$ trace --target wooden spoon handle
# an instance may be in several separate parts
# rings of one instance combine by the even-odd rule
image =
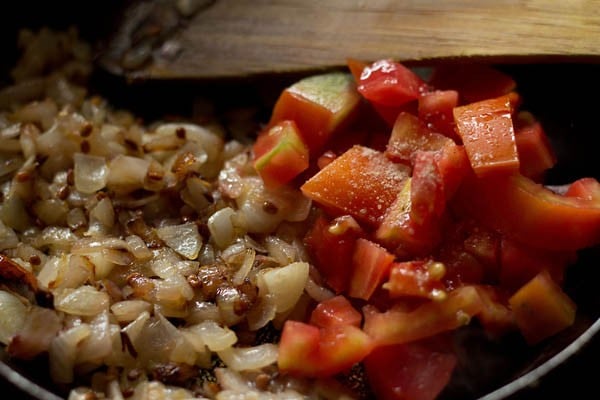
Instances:
[[[185,28],[173,37],[180,49],[176,56],[156,60],[140,69],[124,71],[129,77],[154,78],[162,79],[232,77],[266,73],[299,72],[344,65],[348,58],[370,61],[382,58],[390,58],[418,64],[433,60],[470,60],[494,62],[573,61],[600,62],[600,0],[559,1],[555,0],[498,0],[493,2],[476,0],[411,0],[401,1],[379,0],[217,0],[189,20]]]

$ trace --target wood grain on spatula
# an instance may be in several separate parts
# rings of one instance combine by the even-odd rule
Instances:
[[[243,76],[270,73],[301,72],[343,66],[348,58],[370,61],[382,58],[391,58],[416,64],[433,60],[507,62],[583,61],[600,62],[600,1],[499,0],[494,2],[474,0],[409,0],[405,1],[375,0],[256,0],[250,1],[228,0],[213,0],[184,22],[166,39],[155,45],[153,60],[135,68],[112,68],[114,72],[133,78],[168,79],[199,79]],[[160,51],[166,52],[167,56],[157,57]]]

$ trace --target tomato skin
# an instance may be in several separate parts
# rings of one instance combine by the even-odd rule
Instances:
[[[453,110],[457,131],[464,145],[471,165],[476,174],[480,176],[492,173],[510,173],[519,171],[519,161],[512,118],[512,108],[509,96],[504,96],[486,100],[458,107]]]
[[[401,106],[411,101],[418,99],[419,95],[425,88],[425,83],[419,76],[401,64],[390,60],[380,60],[371,64],[364,68],[357,84],[357,90],[368,100],[379,105],[394,107]]]
[[[567,197],[573,197],[578,198],[599,204],[600,204],[600,183],[594,178],[588,177],[584,177],[586,178],[581,178],[575,181],[570,184],[567,190],[564,194]]]
[[[403,296],[411,296],[422,297],[430,299],[442,299],[445,295],[445,287],[441,279],[445,272],[445,268],[443,264],[430,261],[419,260],[417,261],[410,261],[393,263],[390,270],[389,279],[384,285],[384,289],[388,290],[390,297],[395,298]]]
[[[343,216],[330,221],[321,215],[313,224],[312,228],[307,234],[304,241],[308,251],[312,258],[317,268],[329,286],[337,293],[346,292],[349,286],[350,278],[352,270],[352,257],[356,241],[360,237],[364,236],[362,229],[351,216]]]
[[[535,248],[559,251],[572,251],[592,246],[600,242],[600,207],[598,203],[583,199],[558,195],[522,175],[517,174],[512,176],[479,178],[469,177],[464,180],[453,201],[454,209],[461,215],[471,216],[487,227],[495,229],[509,237]]]
[[[275,125],[260,135],[253,146],[254,158],[255,156],[254,167],[259,174],[267,187],[276,187],[288,183],[302,172],[308,168],[308,150],[299,135],[297,125],[292,121],[285,120]]]
[[[371,226],[377,226],[388,208],[394,202],[397,192],[409,174],[409,168],[401,165],[392,163],[381,153],[363,146],[356,145],[338,157],[301,186],[304,195],[318,203],[334,215],[352,215],[357,221],[365,223]]]
[[[453,354],[436,351],[418,343],[407,344],[379,347],[367,356],[364,362],[367,375],[370,384],[378,399],[387,400],[434,400],[450,380],[452,373],[457,361]]]
[[[524,124],[522,122],[516,127],[515,138],[520,164],[520,172],[524,175],[538,182],[542,181],[546,171],[556,165],[557,159],[549,140],[541,124],[535,120]]]
[[[326,328],[339,325],[351,325],[359,328],[362,321],[362,314],[354,308],[348,299],[342,295],[338,295],[334,297],[320,302],[311,313],[310,323],[321,328]]]
[[[520,289],[509,299],[509,303],[515,315],[517,325],[528,343],[535,344],[555,334],[573,324],[575,319],[576,305],[552,279],[547,271],[542,271]]]
[[[272,126],[284,120],[293,120],[297,124],[300,133],[309,150],[311,156],[315,157],[334,132],[351,118],[359,103],[360,97],[351,76],[343,73],[331,73],[308,77],[297,82],[283,91],[275,104],[268,126]]]
[[[469,323],[470,318],[481,312],[483,305],[477,290],[472,286],[465,286],[452,290],[443,301],[429,301],[408,312],[403,310],[391,309],[382,313],[377,311],[371,306],[364,306],[363,311],[365,316],[364,331],[372,337],[378,346],[406,343],[425,338],[447,331],[452,330]]]
[[[320,368],[319,352],[320,332],[318,327],[297,321],[287,320],[284,324],[279,345],[279,350],[277,363],[280,370],[295,376],[310,376]],[[302,359],[302,363],[297,361]]]
[[[374,343],[370,337],[362,330],[352,325],[339,325],[321,330],[320,348],[319,348],[321,367],[317,375],[324,377],[332,376],[338,373],[349,370],[353,365],[363,360],[374,348]]]
[[[359,238],[356,243],[353,255],[353,269],[352,276],[348,293],[351,297],[368,300],[388,275],[390,267],[395,257],[381,246],[366,239]]]

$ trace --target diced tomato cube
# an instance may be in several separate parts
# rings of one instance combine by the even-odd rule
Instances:
[[[328,285],[337,293],[345,292],[348,288],[352,269],[352,257],[356,241],[360,237],[364,235],[363,231],[356,221],[351,216],[345,216],[339,217],[330,222],[326,218],[321,216],[316,220],[305,238],[305,242],[307,250],[312,257],[314,263]]]
[[[308,168],[309,159],[308,150],[300,137],[295,122],[285,120],[275,125],[260,135],[255,143],[253,148],[255,160],[254,167],[267,186],[274,187],[288,183],[290,181]]]
[[[394,298],[404,296],[414,296],[437,300],[442,299],[446,296],[445,287],[442,281],[445,271],[445,266],[441,263],[430,260],[426,261],[421,260],[417,261],[412,261],[393,263],[391,267],[389,280],[383,285],[384,289],[388,290],[391,297]]]
[[[365,239],[359,238],[356,243],[352,259],[353,265],[352,275],[348,294],[352,297],[368,300],[375,291],[382,283],[384,279],[388,276],[390,267],[395,257],[385,249],[377,244]]]
[[[515,133],[515,138],[520,164],[520,171],[523,175],[541,183],[545,172],[556,164],[557,160],[556,156],[551,146],[549,139],[544,130],[539,122],[535,121],[524,123],[521,117],[521,123],[517,125]]]
[[[378,399],[385,400],[434,400],[440,393],[450,380],[457,361],[455,356],[449,352],[442,352],[434,350],[420,343],[405,344],[381,347],[376,349],[366,357],[364,364],[369,383]]]
[[[542,271],[522,287],[509,299],[509,303],[515,315],[517,325],[528,343],[535,344],[557,333],[573,324],[575,319],[576,305],[552,279],[547,271]]]
[[[318,327],[297,321],[287,320],[284,324],[279,345],[278,359],[277,361],[279,369],[292,375],[305,376],[314,376],[320,370],[320,356],[319,352],[320,340],[320,330]],[[302,362],[297,361],[302,359]]]
[[[511,115],[512,111],[509,95],[482,101],[455,108],[453,112],[457,131],[464,145],[471,165],[476,174],[480,176],[491,173],[510,173],[519,171],[519,161],[513,124]]]
[[[584,177],[586,178],[581,178],[571,183],[568,188],[564,195],[567,197],[573,197],[578,198],[589,201],[595,203],[600,204],[600,183],[594,178],[588,177]]]
[[[350,118],[360,102],[360,96],[356,90],[355,82],[350,74],[335,72],[317,75],[302,79],[283,91],[275,104],[269,125],[274,125],[284,120],[293,120],[297,124],[300,133],[309,150],[310,156],[317,156],[318,153],[334,132]]]
[[[409,167],[393,163],[386,158],[384,154],[363,146],[356,145],[333,161],[302,185],[301,189],[304,194],[322,206],[334,215],[351,215],[360,222],[375,226],[379,224],[388,208],[394,201],[398,192],[409,175]]]
[[[500,336],[508,332],[516,329],[516,322],[513,313],[508,304],[508,295],[500,287],[488,285],[477,285],[476,288],[481,299],[483,306],[481,312],[476,316],[486,331],[490,334]]]
[[[339,325],[328,328],[321,329],[320,349],[319,347],[321,366],[318,376],[332,376],[338,373],[348,371],[352,366],[361,361],[374,349],[374,341],[364,332],[360,329],[352,325]]]
[[[319,327],[324,328],[340,325],[351,325],[359,328],[362,321],[362,314],[357,310],[354,307],[346,297],[342,295],[338,295],[334,297],[320,302],[311,313],[310,323]]]
[[[459,94],[456,90],[437,90],[421,94],[418,100],[418,114],[420,119],[425,122],[428,128],[435,132],[440,133],[455,140],[460,140],[455,130],[455,126],[453,114],[453,109],[458,106]]]
[[[418,151],[423,150],[438,150],[449,144],[454,144],[453,140],[441,134],[430,131],[422,121],[410,113],[402,112],[398,116],[394,124],[391,136],[387,145],[385,153],[388,158],[395,162],[402,162],[408,164],[412,163],[414,154]]]

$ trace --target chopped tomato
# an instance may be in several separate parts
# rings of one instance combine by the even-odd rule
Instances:
[[[375,239],[400,257],[405,257],[410,258],[417,256],[425,255],[431,252],[441,241],[441,222],[436,219],[427,219],[421,224],[416,223],[411,217],[411,211],[412,207],[411,200],[411,185],[412,178],[408,178],[405,182],[403,187],[394,202],[389,208],[375,234]]]
[[[359,238],[356,243],[353,255],[353,271],[348,294],[352,297],[368,300],[388,275],[391,264],[395,257],[385,249],[377,244],[365,239]]]
[[[366,306],[363,310],[365,316],[364,331],[372,337],[378,346],[394,344],[406,343],[432,336],[442,332],[449,331],[468,324],[471,318],[481,312],[483,305],[477,290],[472,286],[464,286],[451,291],[444,300],[425,302],[412,311],[397,310],[393,308],[384,312],[379,312],[371,306]]]
[[[533,248],[503,237],[501,241],[500,280],[501,285],[512,290],[516,290],[543,270],[548,270],[554,281],[562,285],[564,272],[567,266],[576,260],[576,252],[563,252],[548,250],[542,250]]]
[[[457,90],[464,102],[468,103],[498,97],[509,93],[516,89],[516,83],[510,76],[490,66],[471,64],[469,65],[445,65],[435,68],[429,83],[436,89],[448,90],[449,89]]]
[[[517,325],[528,343],[533,344],[537,343],[573,324],[575,319],[576,305],[552,279],[547,271],[542,271],[520,289],[509,299],[509,303],[515,315]]]
[[[516,329],[516,324],[513,312],[508,305],[508,295],[501,289],[496,286],[486,285],[477,285],[476,288],[481,299],[483,307],[481,311],[477,316],[478,319],[488,333],[499,336],[505,333]]]
[[[391,267],[389,280],[382,286],[388,290],[391,297],[395,298],[403,296],[412,296],[423,297],[434,300],[438,299],[442,299],[446,296],[445,287],[442,281],[445,271],[445,266],[441,263],[430,260],[424,261],[421,260],[417,261],[412,261],[393,263]]]
[[[354,308],[348,299],[344,295],[339,295],[332,298],[320,302],[311,313],[310,323],[322,328],[326,328],[338,325],[351,325],[356,327],[360,327],[362,320],[362,314]]]
[[[350,216],[342,216],[330,222],[326,218],[321,216],[314,223],[311,229],[306,236],[305,241],[308,251],[318,269],[328,285],[337,293],[345,292],[348,288],[352,269],[352,256],[357,238],[363,235],[362,230],[356,221]]]
[[[410,113],[402,112],[398,116],[394,124],[393,128],[385,153],[388,158],[395,162],[402,162],[408,164],[412,163],[413,155],[420,150],[438,150],[449,144],[454,144],[453,140],[441,134],[430,131],[422,121]]]
[[[320,356],[319,352],[320,336],[320,330],[318,327],[297,321],[287,320],[284,324],[279,345],[278,358],[277,362],[280,370],[293,375],[308,376],[314,376],[320,367]],[[297,361],[302,359],[302,363]]]
[[[297,124],[300,133],[309,150],[310,156],[315,156],[335,131],[351,117],[353,112],[358,106],[360,98],[351,75],[335,72],[308,77],[301,80],[284,90],[275,104],[269,125],[272,126],[284,120],[293,120]]]
[[[410,216],[411,220],[420,225],[436,219],[440,217],[444,211],[446,204],[442,179],[440,172],[437,167],[436,158],[436,153],[432,151],[419,151],[415,154],[413,172],[411,180],[411,203]]]
[[[507,173],[519,171],[519,161],[515,139],[515,135],[511,116],[512,110],[509,95],[496,98],[485,100],[455,108],[453,112],[457,131],[463,142],[471,165],[477,175],[502,172]]]
[[[284,324],[279,345],[278,366],[282,372],[306,377],[327,377],[347,370],[360,361],[373,350],[373,341],[360,329],[351,325],[338,325],[326,328],[321,328],[301,322],[291,320],[287,320]]]
[[[434,400],[450,380],[457,361],[453,354],[434,350],[425,345],[418,343],[396,345],[380,347],[367,356],[364,363],[369,383],[378,399],[385,400]]]
[[[303,171],[308,168],[308,150],[300,137],[295,122],[286,120],[275,125],[259,136],[256,141],[253,148],[255,160],[254,167],[267,186],[275,187],[289,182]]]
[[[379,224],[388,208],[394,201],[398,192],[409,173],[408,167],[392,163],[381,153],[366,147],[357,145],[338,157],[301,186],[301,190],[305,195],[321,205],[327,210],[335,215],[350,214],[359,221],[375,226]]]
[[[568,188],[564,195],[567,197],[573,197],[578,198],[599,204],[600,204],[600,184],[595,178],[588,177],[584,178],[581,178],[573,182]]]
[[[541,182],[545,172],[556,164],[556,156],[551,146],[550,141],[540,123],[536,121],[532,121],[524,124],[521,117],[521,123],[516,127],[515,138],[520,164],[520,172],[524,175],[536,181]]]
[[[483,224],[532,247],[557,251],[568,250],[577,250],[591,246],[600,242],[600,205],[596,202],[579,198],[562,196],[553,192],[525,177],[517,174],[505,177],[469,178],[464,181],[453,201],[456,210],[463,214],[473,217]]]
[[[421,94],[418,100],[418,114],[420,119],[425,122],[428,128],[435,132],[440,133],[455,140],[460,140],[455,130],[455,126],[453,114],[453,109],[458,106],[459,94],[456,90],[437,90]]]
[[[423,80],[411,70],[399,63],[389,60],[380,60],[364,68],[357,83],[358,92],[362,94],[368,100],[379,105],[395,107],[403,105],[418,98],[421,92],[425,90],[425,84]]]

